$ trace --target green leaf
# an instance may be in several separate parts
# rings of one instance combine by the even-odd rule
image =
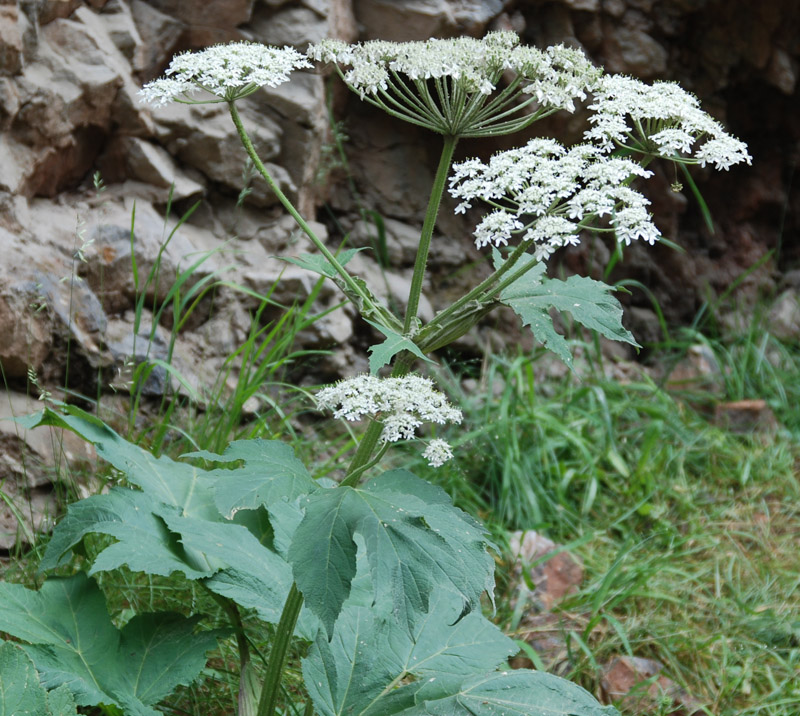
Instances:
[[[71,716],[76,714],[76,707],[70,691],[62,687],[49,693],[41,686],[38,674],[30,657],[19,646],[5,641],[0,647],[0,716]]]
[[[110,535],[120,541],[103,549],[95,559],[89,573],[112,570],[124,565],[135,571],[167,576],[181,570],[189,580],[208,576],[220,566],[196,555],[190,556],[180,544],[178,536],[168,529],[162,517],[152,511],[164,508],[146,493],[125,488],[112,488],[109,493],[90,497],[70,505],[67,514],[56,527],[40,565],[41,570],[50,569],[65,561],[69,553],[87,534],[98,533]]]
[[[375,604],[398,613],[414,614],[427,611],[429,595],[437,584],[452,589],[461,597],[463,615],[479,606],[480,595],[485,591],[493,593],[493,562],[487,550],[486,530],[470,517],[453,506],[445,492],[402,469],[388,472],[358,488],[344,486],[331,490],[320,490],[304,499],[306,514],[295,533],[289,552],[295,580],[309,607],[320,619],[329,634],[347,596],[356,570],[357,547],[353,537],[358,533],[363,537],[373,585]]]
[[[282,257],[282,260],[296,265],[302,268],[332,279],[337,278],[339,275],[334,267],[325,257],[320,254],[303,254],[298,257]],[[345,266],[357,253],[366,249],[366,247],[343,250],[335,257],[341,266]]]
[[[369,358],[370,374],[376,375],[380,368],[389,364],[396,354],[404,350],[408,350],[419,358],[430,363],[436,363],[428,358],[412,340],[392,330],[366,319],[364,320],[385,335],[387,339],[382,343],[367,348],[371,354]]]
[[[95,583],[82,574],[69,578],[48,580],[38,592],[19,585],[0,583],[0,629],[30,644],[24,648],[33,661],[45,688],[68,687],[79,705],[112,704],[135,716],[152,716],[159,713],[150,707],[181,684],[190,684],[206,663],[205,653],[216,645],[217,638],[225,633],[223,629],[194,634],[199,617],[187,618],[175,613],[144,614],[135,617],[120,632],[111,623],[102,594]]]
[[[188,464],[175,461],[166,456],[155,458],[151,453],[125,440],[98,419],[74,406],[64,405],[62,414],[46,408],[42,413],[17,419],[25,427],[31,428],[41,425],[52,425],[70,430],[94,445],[98,455],[124,474],[129,482],[139,487],[155,501],[175,506],[189,514],[215,519],[219,517],[211,489],[213,481],[206,472]]]
[[[303,663],[303,673],[316,709],[323,716],[357,716],[368,710],[378,713],[391,706],[393,690],[387,690],[387,684],[399,683],[411,676],[421,679],[435,678],[441,683],[450,683],[456,690],[467,675],[483,673],[498,666],[517,651],[516,645],[477,611],[459,620],[462,600],[456,595],[437,589],[431,598],[429,612],[416,618],[411,625],[378,616],[372,608],[346,606],[337,621],[330,641],[321,633]]]
[[[548,349],[552,351],[571,367],[572,359],[566,340],[556,331],[549,313],[551,308],[569,312],[576,322],[610,339],[625,342],[638,347],[633,335],[622,326],[622,309],[618,301],[610,294],[614,287],[587,277],[571,276],[565,281],[547,278],[544,274],[546,266],[539,262],[513,283],[500,293],[499,300],[513,309],[522,319],[524,325],[529,325],[535,337]],[[527,254],[520,259],[518,266],[532,265],[536,260]],[[495,269],[503,265],[498,251],[494,251]]]
[[[241,462],[242,466],[231,469],[215,469],[205,473],[215,481],[215,499],[217,507],[224,516],[231,518],[238,511],[244,509],[255,509],[262,505],[268,505],[284,498],[292,499],[316,490],[317,485],[308,471],[289,445],[279,441],[257,440],[241,440],[230,443],[222,455],[201,451],[184,454],[183,458],[201,458],[214,462],[228,463]]]
[[[89,533],[108,534],[119,541],[104,548],[95,559],[90,574],[126,565],[133,570],[166,576],[180,570],[189,579],[211,578],[206,583],[213,591],[231,598],[243,606],[256,609],[263,619],[276,623],[292,582],[291,567],[264,543],[273,540],[261,502],[278,502],[318,488],[316,483],[287,446],[270,441],[235,442],[221,455],[203,452],[192,455],[223,463],[242,462],[237,468],[206,471],[164,458],[157,458],[125,440],[87,414],[60,415],[49,410],[30,422],[62,424],[98,445],[98,453],[127,474],[130,480],[147,488],[141,491],[115,487],[108,494],[91,497],[71,505],[65,518],[57,525],[40,567],[47,570],[63,562],[73,548]],[[316,623],[309,614],[300,621],[307,635],[316,633]],[[224,519],[216,503],[229,513],[246,526]]]
[[[467,678],[456,692],[444,695],[444,689],[434,681],[412,690],[417,705],[394,713],[401,713],[405,716],[618,716],[617,710],[611,706],[603,706],[585,689],[562,678],[539,671],[516,670],[507,672],[496,672]],[[384,712],[384,716],[390,716],[388,712]]]

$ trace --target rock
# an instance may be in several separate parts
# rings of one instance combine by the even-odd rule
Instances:
[[[540,614],[528,614],[524,615],[515,634],[516,638],[522,639],[536,651],[548,672],[560,675],[566,675],[570,668],[570,650],[567,645],[567,635],[572,631],[582,632],[586,625],[577,619],[562,613],[545,612]],[[530,658],[522,653],[510,661],[511,668],[524,669],[538,668]]]
[[[161,13],[177,18],[190,27],[232,29],[250,20],[255,0],[216,0],[210,3],[203,0],[149,0],[150,4]]]
[[[131,69],[135,72],[141,72],[145,66],[144,44],[133,16],[130,5],[122,0],[112,0],[104,7],[104,12],[98,15],[99,20],[106,28],[108,35],[116,47],[131,64]]]
[[[129,388],[139,365],[155,360],[167,361],[169,357],[168,349],[170,340],[169,333],[160,326],[153,327],[153,318],[150,311],[143,310],[138,331],[134,332],[134,315],[132,311],[127,312],[122,316],[109,320],[105,336],[108,347],[112,354],[117,374],[110,384],[112,389],[124,392]],[[148,370],[140,392],[145,396],[160,397],[167,394],[171,379],[163,365],[152,364],[152,368]]]
[[[621,18],[624,14],[626,9],[625,0],[603,0],[602,4],[602,8],[604,12],[616,18]]]
[[[95,461],[94,448],[71,432],[49,427],[42,427],[31,430],[24,429],[9,419],[38,412],[43,407],[39,401],[20,393],[0,391],[0,479],[5,500],[0,503],[0,550],[9,551],[24,544],[33,544],[36,540],[35,534],[51,527],[61,506],[51,485],[59,480],[63,469]]]
[[[581,560],[567,551],[558,551],[561,546],[533,530],[523,532],[517,531],[510,536],[511,555],[515,558],[515,570],[520,571],[532,563],[547,558],[529,570],[529,575],[535,587],[533,597],[544,610],[549,610],[565,597],[577,591],[583,579],[583,568]],[[525,582],[520,583],[521,592]]]
[[[136,203],[133,247],[137,270],[139,290],[145,292],[149,306],[154,301],[164,302],[178,275],[197,262],[201,256],[219,246],[219,241],[209,232],[185,223],[173,233],[176,221],[171,218],[165,220],[152,206],[145,203]],[[131,206],[110,205],[97,212],[93,224],[87,227],[87,237],[91,243],[86,253],[86,263],[81,265],[81,273],[109,312],[117,313],[133,307],[136,297],[136,285],[133,275],[131,253]],[[185,280],[181,291],[189,291],[194,283],[222,268],[219,257],[210,253],[203,262],[197,266],[191,279]]]
[[[364,39],[380,39],[399,42],[413,40],[423,40],[433,37],[447,36],[447,27],[453,25],[453,16],[448,0],[411,0],[407,2],[399,3],[394,0],[354,0],[354,11],[357,19],[364,29],[363,33]]]
[[[320,159],[322,147],[328,132],[328,113],[325,101],[325,90],[324,79],[321,75],[308,72],[294,72],[291,81],[272,88],[267,87],[254,96],[253,108],[259,114],[274,118],[280,130],[280,153],[275,158],[282,167],[286,167],[296,188],[295,203],[301,215],[312,216],[316,210]]]
[[[0,131],[4,132],[9,129],[19,109],[20,104],[19,99],[19,95],[14,82],[8,78],[0,77]]]
[[[561,1],[572,10],[591,12],[597,12],[600,7],[600,0],[563,0]]]
[[[2,285],[0,289],[0,335],[4,336],[0,344],[0,360],[4,375],[9,378],[24,377],[29,367],[38,370],[49,352],[52,344],[52,328],[50,316],[45,307],[47,299],[34,281],[24,281]],[[0,243],[4,233],[0,230]]]
[[[238,194],[245,186],[244,172],[247,156],[232,122],[224,107],[219,104],[201,105],[189,105],[174,103],[153,111],[158,137],[170,153],[200,171],[208,177]],[[296,189],[286,170],[268,162],[280,153],[281,127],[265,116],[251,117],[252,109],[243,107],[240,111],[244,125],[260,157],[282,190],[294,196]],[[260,206],[265,206],[276,203],[277,199],[261,178],[257,176],[245,201]]]
[[[282,8],[277,11],[270,11],[264,7],[257,9],[252,21],[249,26],[254,39],[265,44],[281,46],[290,45],[304,53],[310,44],[316,43],[329,36],[329,25],[326,17],[306,7],[301,5]]]
[[[768,322],[770,332],[776,337],[787,342],[800,342],[800,288],[789,288],[781,293],[769,311]]]
[[[605,62],[605,68],[608,72],[625,73],[631,74],[644,79],[659,77],[666,71],[668,53],[658,42],[645,32],[641,30],[613,24],[607,20],[604,30],[605,40],[603,44],[603,51]]]
[[[193,180],[177,166],[170,155],[160,146],[136,137],[122,136],[113,141],[100,162],[102,175],[106,181],[117,182],[130,178],[166,190],[161,193],[161,204],[166,204],[171,188],[173,201],[204,194],[205,190],[203,184]]]
[[[772,410],[763,399],[752,399],[721,403],[715,405],[714,422],[719,426],[736,433],[767,432],[774,432],[778,427],[778,422]]]
[[[159,75],[167,61],[175,52],[186,29],[186,25],[179,20],[160,11],[144,0],[132,0],[130,5],[132,17],[136,25],[137,31],[142,41],[142,73],[144,81],[149,81]]]
[[[23,63],[23,44],[19,21],[19,11],[17,5],[0,5],[0,75],[16,75],[21,71]]]
[[[797,84],[798,66],[798,61],[793,59],[786,51],[781,48],[774,48],[766,76],[768,81],[786,95],[792,95]]]
[[[393,41],[425,40],[431,37],[446,37],[461,34],[480,36],[491,21],[503,10],[505,3],[501,0],[413,0],[401,3],[391,0],[354,0],[355,17],[364,28],[365,39],[381,39]]]
[[[61,19],[69,17],[81,4],[81,0],[41,0],[37,5],[38,14],[37,18],[39,25],[45,25],[57,19]]]
[[[42,410],[42,402],[30,396],[12,391],[0,391],[0,454],[6,459],[6,467],[13,461],[14,480],[24,489],[44,487],[59,480],[59,471],[65,467],[95,462],[96,454],[94,447],[70,431],[47,426],[30,429],[23,428],[10,419],[32,414]],[[0,476],[0,481],[11,476],[7,472]]]
[[[712,350],[706,344],[696,344],[689,347],[685,357],[678,362],[669,374],[666,385],[669,390],[687,390],[695,392],[704,391],[712,393],[721,393],[723,389],[723,379],[719,365]]]
[[[619,656],[610,661],[604,668],[601,683],[604,692],[609,700],[621,703],[625,709],[633,713],[651,713],[658,709],[666,698],[675,708],[669,712],[671,716],[699,716],[707,711],[701,707],[700,703],[670,679],[660,674],[664,666],[656,661],[639,657]]]
[[[427,203],[427,194],[433,182],[433,173],[426,148],[428,144],[426,135],[383,114],[369,112],[369,117],[354,138],[348,152],[352,169],[362,193],[362,202],[378,211],[383,216],[421,225]],[[440,142],[436,141],[433,145],[440,151]]]

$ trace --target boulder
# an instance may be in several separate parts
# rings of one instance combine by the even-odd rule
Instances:
[[[248,176],[245,172],[247,156],[234,126],[224,106],[220,104],[192,105],[174,103],[153,110],[157,137],[171,154],[229,190],[238,194],[247,186]],[[252,108],[243,107],[240,111],[244,125],[258,153],[282,191],[294,196],[296,188],[285,168],[269,162],[279,155],[281,139],[280,125],[264,116],[253,117]],[[278,201],[261,177],[255,177],[244,201],[260,206],[267,206]]]
[[[21,71],[23,64],[23,40],[19,22],[19,11],[17,5],[0,5],[0,75],[16,75]]]

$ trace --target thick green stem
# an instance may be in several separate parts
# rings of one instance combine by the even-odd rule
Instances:
[[[509,272],[527,250],[533,242],[529,240],[521,243],[503,265],[466,294],[442,311],[429,323],[422,330],[418,338],[418,344],[423,348],[431,339],[441,327],[446,325],[447,319],[456,314],[463,308],[473,301],[480,301],[495,293],[492,289],[503,276]]]
[[[444,143],[433,185],[418,247],[403,330],[404,334],[408,334],[418,313],[420,297],[432,237],[438,212],[458,137],[452,136],[444,136]]]
[[[351,276],[314,232],[271,176],[258,155],[244,127],[240,116],[234,102],[228,102],[229,111],[242,143],[254,166],[286,210],[342,279],[349,289],[363,300],[365,307],[374,311],[376,315],[381,315],[369,296],[358,285]]]
[[[289,647],[292,641],[296,623],[303,605],[304,597],[293,583],[285,603],[270,651],[265,678],[258,706],[257,716],[274,716]]]

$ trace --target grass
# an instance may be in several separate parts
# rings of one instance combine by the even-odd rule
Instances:
[[[482,513],[501,542],[512,529],[536,529],[581,555],[586,571],[582,588],[559,607],[566,619],[563,673],[600,695],[604,664],[622,654],[655,659],[664,665],[664,672],[697,700],[704,713],[725,716],[796,716],[800,711],[800,452],[796,393],[800,386],[800,349],[777,341],[756,319],[747,331],[730,339],[704,337],[695,331],[668,347],[679,352],[700,339],[712,349],[722,370],[722,392],[716,399],[765,398],[783,424],[777,432],[739,435],[720,429],[688,405],[708,402],[708,394],[674,396],[647,377],[625,384],[605,379],[600,370],[558,381],[538,382],[536,360],[491,358],[482,370],[479,381],[496,396],[489,399],[460,392],[469,431],[461,438],[458,463],[442,469],[441,478],[466,510]],[[511,604],[517,593],[513,578],[502,580],[499,618],[508,631],[524,638],[523,613]],[[625,714],[672,713],[673,707],[650,708],[619,706]],[[458,394],[459,382],[451,379],[451,392]]]

